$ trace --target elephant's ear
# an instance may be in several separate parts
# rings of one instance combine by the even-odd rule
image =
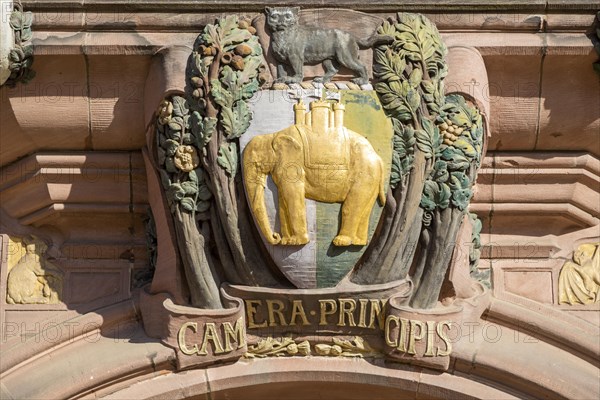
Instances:
[[[273,147],[275,151],[279,151],[292,149],[298,151],[302,149],[301,145],[293,137],[286,135],[277,135],[273,141]]]

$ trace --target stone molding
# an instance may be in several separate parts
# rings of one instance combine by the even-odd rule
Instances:
[[[129,213],[131,207],[136,213],[145,213],[146,195],[138,192],[134,198],[133,183],[143,181],[144,171],[138,155],[123,153],[86,154],[82,153],[60,154],[38,153],[2,169],[0,180],[0,190],[3,209],[12,217],[18,219],[20,224],[40,226],[57,215],[73,213]],[[132,157],[137,157],[138,165],[132,170]]]
[[[265,0],[259,5],[255,1],[247,0],[199,1],[185,0],[174,3],[168,0],[111,0],[107,1],[97,0],[71,1],[67,0],[55,1],[38,1],[26,0],[22,2],[29,8],[33,9],[64,8],[108,8],[126,5],[132,10],[141,10],[152,11],[168,9],[187,10],[201,8],[207,10],[218,10],[235,8],[245,10],[261,11],[265,5],[282,3],[276,0]],[[568,2],[561,0],[487,0],[466,0],[459,2],[448,0],[443,1],[431,0],[405,0],[402,5],[408,11],[442,10],[440,11],[457,10],[482,11],[489,10],[562,10],[581,11],[598,9],[593,3],[585,0],[572,0]],[[398,7],[397,1],[391,0],[383,0],[375,3],[371,2],[359,4],[350,0],[336,1],[336,6],[342,8],[353,8],[359,11],[376,11],[387,10],[396,11]],[[297,0],[293,4],[306,8],[323,8],[323,2],[316,0]]]
[[[297,388],[292,394],[311,396],[323,380],[331,380],[336,390],[379,390],[396,399],[402,389],[424,396],[490,398],[583,398],[600,396],[596,380],[600,360],[598,307],[559,307],[555,297],[559,268],[581,241],[600,235],[599,205],[600,164],[597,132],[600,127],[596,80],[590,64],[595,58],[590,41],[583,34],[593,20],[598,5],[588,1],[541,0],[440,2],[411,0],[402,4],[403,11],[424,12],[439,28],[450,50],[450,81],[459,82],[457,91],[478,103],[491,133],[470,210],[483,219],[481,269],[492,269],[493,298],[471,331],[465,331],[448,364],[448,372],[433,374],[425,368],[364,360],[305,357],[238,361],[233,364],[178,372],[176,351],[147,337],[141,325],[140,290],[129,290],[130,270],[146,266],[142,219],[150,202],[154,208],[164,201],[152,159],[138,150],[145,145],[156,106],[166,96],[183,93],[185,63],[200,27],[233,9],[240,14],[254,15],[273,2],[134,0],[25,1],[24,8],[35,13],[34,32],[38,77],[29,87],[1,88],[2,138],[0,188],[2,232],[22,235],[40,231],[69,271],[84,274],[108,272],[120,278],[119,293],[82,304],[69,304],[45,310],[37,305],[7,306],[1,298],[0,323],[23,323],[29,332],[3,330],[0,372],[1,398],[149,398],[161,395],[170,398],[241,396],[268,386],[271,396],[286,385]],[[164,236],[173,225],[166,215],[156,215],[160,251],[155,280],[148,290],[159,298],[172,294],[175,304],[183,304],[187,289],[180,271],[176,271],[179,252]],[[386,19],[399,9],[398,1],[387,0],[358,4],[343,0],[335,5],[369,12]],[[322,1],[300,0],[295,4],[329,13]],[[47,89],[57,83],[64,93],[54,99],[45,98]],[[88,244],[111,255],[96,258],[84,252]],[[61,338],[47,341],[54,323],[60,327]],[[5,294],[6,272],[1,271],[0,293]],[[516,274],[524,275],[517,286],[511,279]],[[488,338],[498,330],[503,334],[495,341]],[[474,80],[479,84],[472,92],[467,84]],[[36,322],[47,328],[35,332]],[[521,246],[533,242],[535,249]],[[113,92],[115,82],[122,92]],[[577,79],[565,79],[567,72]]]
[[[2,360],[2,395],[20,394],[18,398],[35,398],[43,394],[50,398],[65,398],[94,393],[101,398],[152,398],[164,390],[168,398],[179,398],[231,390],[232,386],[246,391],[266,379],[271,382],[301,381],[322,381],[324,372],[305,373],[309,370],[318,371],[315,358],[273,359],[241,360],[232,365],[184,372],[174,374],[174,350],[151,342],[143,345],[123,346],[126,342],[135,343],[141,328],[126,323],[135,320],[139,309],[134,301],[129,300],[99,310],[95,313],[63,320],[63,331],[67,330],[66,323],[78,322],[72,335],[65,335],[59,344],[41,340],[42,332],[13,348]],[[527,310],[503,300],[493,300],[484,313],[483,319],[469,331],[465,330],[463,340],[457,343],[450,370],[432,378],[419,367],[385,368],[379,362],[353,359],[333,359],[326,364],[327,371],[343,381],[344,371],[351,371],[355,383],[372,382],[377,375],[375,386],[403,386],[408,381],[422,381],[420,390],[447,384],[448,380],[464,379],[459,387],[450,390],[466,391],[476,398],[509,397],[509,393],[516,397],[581,398],[595,397],[600,391],[593,380],[585,377],[593,376],[598,367],[598,332],[581,325],[580,320],[556,311],[548,311],[551,318],[538,318],[539,310]],[[61,360],[61,365],[79,365],[80,376],[73,381],[69,376],[47,381],[48,368],[57,368],[49,359]],[[195,384],[163,385],[162,381],[187,380],[199,373],[203,378]],[[558,338],[569,345],[568,351],[556,346]],[[90,358],[97,359],[101,352],[103,363],[87,363]],[[566,385],[550,376],[561,376],[571,383]],[[101,325],[104,333],[102,338],[94,331]],[[107,368],[123,362],[124,368]],[[26,364],[21,362],[34,355],[38,355]],[[502,335],[495,337],[498,328]]]

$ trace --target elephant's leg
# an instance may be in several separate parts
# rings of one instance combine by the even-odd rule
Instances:
[[[373,205],[376,199],[378,193],[374,191],[374,193],[367,204],[361,217],[358,225],[356,235],[353,239],[353,244],[358,245],[366,245],[368,241],[369,222]]]
[[[290,227],[289,215],[285,200],[281,194],[281,191],[279,191],[278,202],[279,200],[279,215],[281,230],[281,234],[283,238],[289,238],[292,234]]]
[[[300,245],[308,243],[309,240],[307,228],[305,200],[305,194],[304,175],[302,170],[298,175],[291,176],[283,171],[276,183],[279,191],[280,215],[280,219],[282,223],[282,235],[281,244],[286,245]]]
[[[339,233],[333,241],[334,245],[339,246],[347,246],[351,244],[358,245],[365,245],[367,240],[368,232],[368,224],[370,213],[378,192],[378,182],[367,175],[363,175],[363,179],[357,179],[350,190],[342,206],[342,225]]]
[[[353,199],[347,198],[346,199],[342,206],[342,221],[340,230],[337,236],[333,240],[333,245],[342,247],[353,244],[353,237],[355,236],[358,223],[358,219],[357,218],[360,213],[356,212],[356,203]]]
[[[362,198],[364,197],[364,193],[360,189],[356,189],[356,184],[349,192],[342,206],[342,216],[341,227],[338,235],[334,238],[333,243],[336,246],[348,246],[353,244],[353,239],[356,235],[357,230],[362,214],[362,208],[365,202]]]

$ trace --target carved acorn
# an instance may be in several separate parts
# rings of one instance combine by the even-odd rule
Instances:
[[[269,75],[265,72],[258,74],[258,80],[261,85],[265,83],[269,80]]]
[[[202,89],[198,88],[192,92],[192,96],[197,99],[203,97],[204,93]]]
[[[203,98],[198,98],[197,101],[197,105],[202,109],[204,109],[206,106],[206,100]]]
[[[251,21],[248,19],[243,19],[238,22],[238,28],[248,30],[253,36],[256,32],[256,29],[251,25]]]
[[[234,55],[230,52],[226,52],[228,53],[224,53],[221,57],[221,62],[225,65],[229,65],[234,57]]]
[[[207,56],[216,55],[216,48],[212,47],[208,47],[204,45],[202,45],[199,47],[199,51],[202,55]]]
[[[305,355],[310,355],[310,345],[308,341],[303,341],[297,345],[298,351],[299,354],[302,355],[307,356]]]
[[[249,46],[245,44],[241,44],[237,46],[236,46],[234,50],[234,52],[238,55],[242,57],[245,57],[251,54],[252,52],[252,48]]]
[[[261,85],[262,85],[269,81],[270,77],[270,75],[265,64],[261,64],[258,68],[258,80]]]
[[[296,343],[291,343],[291,344],[287,346],[287,353],[290,355],[294,355],[298,353],[298,347]]]
[[[231,66],[235,69],[239,70],[243,70],[245,64],[243,59],[241,56],[237,55],[235,55],[231,61]]]
[[[199,76],[195,76],[191,78],[191,81],[194,87],[198,88],[202,87],[204,83],[202,79],[203,78],[197,77]]]

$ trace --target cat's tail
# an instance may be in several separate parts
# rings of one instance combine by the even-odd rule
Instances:
[[[375,45],[388,44],[392,43],[394,41],[394,37],[387,35],[374,34],[366,39],[357,40],[357,44],[362,48],[369,48],[375,46]]]

